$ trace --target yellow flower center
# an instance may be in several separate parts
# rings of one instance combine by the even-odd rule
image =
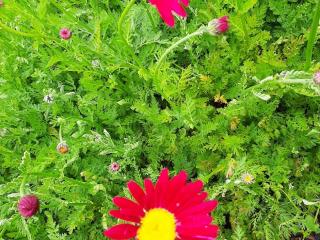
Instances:
[[[251,183],[253,181],[253,177],[249,175],[246,175],[244,178],[244,182],[249,183]]]
[[[137,233],[138,240],[174,240],[176,237],[176,227],[175,218],[173,214],[166,210],[161,208],[154,208],[147,212],[141,221],[141,225]]]

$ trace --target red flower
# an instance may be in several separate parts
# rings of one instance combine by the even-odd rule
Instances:
[[[160,15],[163,20],[168,26],[173,27],[175,23],[173,12],[174,12],[178,15],[184,18],[188,16],[183,6],[188,7],[189,3],[189,0],[149,0],[150,3],[156,7]]]
[[[128,182],[128,188],[135,201],[120,197],[114,197],[113,202],[119,209],[110,211],[110,215],[114,217],[128,222],[132,222],[132,224],[125,223],[114,226],[104,231],[104,235],[112,239],[129,239],[134,238],[140,240],[173,240],[177,239],[186,240],[215,240],[218,234],[218,226],[211,224],[213,218],[209,215],[216,207],[218,202],[214,200],[205,201],[208,195],[203,189],[203,184],[200,180],[187,183],[187,174],[183,171],[177,175],[170,179],[168,175],[169,173],[168,169],[163,169],[156,184],[149,179],[144,179],[144,190],[134,181]]]
[[[228,16],[224,16],[217,19],[213,19],[213,20],[209,22],[209,32],[214,35],[225,33],[229,28],[229,18]]]
[[[18,207],[19,212],[23,217],[27,218],[31,217],[36,214],[39,209],[39,205],[40,205],[39,201],[37,197],[33,195],[27,195],[23,197],[19,200]]]

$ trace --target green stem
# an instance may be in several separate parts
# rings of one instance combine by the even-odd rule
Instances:
[[[311,65],[312,59],[313,50],[316,38],[317,32],[318,27],[320,18],[320,0],[318,0],[318,1],[314,15],[313,20],[311,27],[311,31],[309,37],[307,45],[306,53],[306,57],[305,70],[308,71]]]
[[[20,192],[20,196],[23,197],[25,193],[24,188],[26,180],[26,176],[24,176],[20,185],[20,190],[19,188]]]
[[[316,223],[318,218],[320,208],[318,207],[314,220]]]
[[[295,204],[292,200],[287,194],[286,192],[281,189],[279,190],[284,193],[284,194],[292,205],[297,211],[297,213],[300,213],[301,211]]]
[[[120,34],[121,36],[122,34],[122,28],[123,22],[130,9],[131,9],[135,2],[135,0],[130,0],[129,4],[126,7],[122,13],[119,19],[118,24],[118,31]]]
[[[124,42],[133,59],[138,65],[140,67],[142,67],[142,64],[138,58],[130,45],[126,39],[123,35],[122,26],[126,16],[131,8],[132,8],[135,2],[135,0],[130,0],[129,4],[126,7],[122,13],[120,17],[117,25],[118,31],[119,34],[121,38]]]
[[[186,42],[186,41],[195,36],[201,35],[208,31],[206,27],[202,26],[196,31],[186,36],[173,44],[168,48],[166,50],[161,56],[158,61],[157,63],[156,72],[158,71],[162,63],[166,57],[171,51],[182,43]]]
[[[37,36],[34,34],[27,33],[18,31],[9,27],[1,22],[0,23],[0,28],[2,28],[7,31],[11,33],[25,37],[30,37],[32,38]]]
[[[311,82],[310,79],[285,79],[277,81],[281,83],[296,84],[309,84]]]
[[[308,84],[312,81],[309,79],[285,79],[279,80],[272,78],[268,79],[261,81],[258,85],[254,85],[257,86],[263,84],[267,82],[281,83],[292,84]]]
[[[63,142],[62,131],[62,122],[59,127],[59,137],[60,143]]]
[[[28,227],[26,220],[23,218],[22,217],[22,221],[24,229],[26,233],[27,237],[28,240],[33,240],[32,236]]]
[[[147,4],[143,4],[143,5],[145,8],[149,19],[154,30],[156,31],[157,27],[156,29],[156,24],[155,23],[148,7]]]

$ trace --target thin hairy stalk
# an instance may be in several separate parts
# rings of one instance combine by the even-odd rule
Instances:
[[[187,41],[193,37],[196,36],[202,35],[206,32],[208,31],[206,27],[202,26],[196,31],[190,34],[189,34],[183,38],[173,44],[168,48],[166,50],[161,56],[158,61],[157,64],[156,68],[156,72],[158,71],[162,63],[165,59],[167,55],[171,52],[177,47],[181,44]]]
[[[60,124],[59,129],[59,137],[60,143],[63,142],[62,131],[62,126],[61,125],[63,124]]]

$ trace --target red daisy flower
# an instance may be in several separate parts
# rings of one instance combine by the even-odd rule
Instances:
[[[209,215],[216,207],[218,203],[216,200],[212,200],[206,201],[208,194],[203,191],[203,184],[200,180],[187,183],[187,176],[186,172],[182,171],[177,175],[170,179],[168,169],[163,169],[156,184],[149,179],[144,179],[144,191],[135,181],[129,181],[128,188],[135,201],[116,196],[113,200],[114,204],[120,209],[110,211],[110,215],[114,217],[133,224],[125,223],[114,226],[104,231],[104,235],[112,239],[129,239],[134,238],[140,240],[215,240],[218,234],[218,226],[211,224],[213,218]]]
[[[173,27],[175,23],[173,12],[174,12],[178,15],[184,18],[188,16],[183,6],[188,7],[189,5],[189,0],[149,0],[150,4],[154,5],[157,9],[160,15],[163,20],[168,26]]]

